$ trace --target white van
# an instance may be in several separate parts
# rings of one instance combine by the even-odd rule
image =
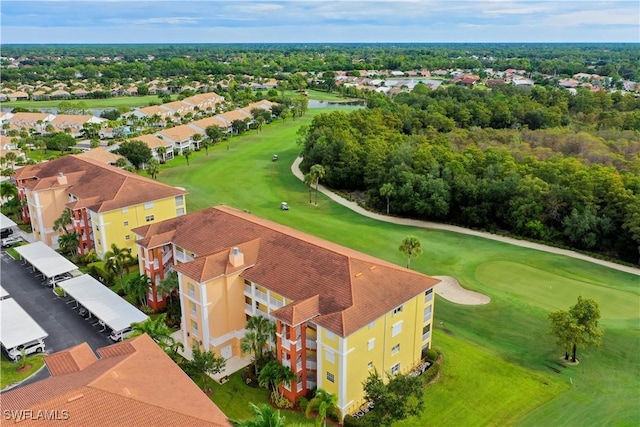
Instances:
[[[23,349],[27,356],[34,353],[41,353],[45,351],[45,345],[43,339],[39,339],[19,346],[8,350],[7,354],[12,361],[17,361],[21,359]]]
[[[110,339],[117,342],[117,341],[121,341],[125,339],[130,336],[133,332],[131,327],[128,327],[120,331],[113,331],[110,336]]]

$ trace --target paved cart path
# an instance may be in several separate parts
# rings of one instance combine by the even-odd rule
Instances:
[[[480,237],[518,246],[570,257],[601,265],[607,267],[632,274],[640,276],[640,269],[622,265],[588,256],[574,251],[558,248],[533,242],[526,241],[465,228],[457,226],[426,221],[411,219],[389,216],[368,211],[360,206],[355,202],[350,201],[334,193],[320,184],[318,190],[336,202],[360,214],[376,220],[403,225],[432,229],[449,231],[469,235]],[[303,157],[298,157],[291,166],[291,170],[296,177],[304,182],[304,176],[299,167]]]

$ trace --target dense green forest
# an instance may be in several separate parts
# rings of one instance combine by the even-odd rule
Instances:
[[[457,87],[432,91],[419,85],[410,93],[398,95],[395,101],[384,97],[373,97],[369,102],[371,108],[347,114],[337,112],[316,117],[310,127],[300,131],[304,160],[301,167],[307,173],[314,164],[324,165],[324,183],[335,189],[366,192],[366,203],[383,212],[388,206],[391,214],[439,221],[495,231],[506,231],[523,237],[601,254],[637,264],[640,247],[640,140],[638,132],[638,100],[632,96],[620,98],[614,94],[584,91],[573,97],[558,90],[535,89],[482,91]],[[627,124],[620,126],[610,124],[610,117]]]
[[[568,76],[581,72],[595,73],[618,80],[640,80],[640,51],[637,44],[460,44],[231,44],[63,45],[2,45],[2,56],[7,57],[29,57],[24,63],[28,68],[4,69],[1,76],[4,81],[33,82],[44,79],[70,80],[78,70],[84,78],[99,78],[104,80],[181,77],[192,80],[200,80],[209,75],[222,76],[227,74],[272,77],[281,73],[331,71],[380,70],[459,69],[480,70],[487,68],[502,70],[511,68],[551,75]],[[118,62],[103,62],[102,56],[121,56]]]

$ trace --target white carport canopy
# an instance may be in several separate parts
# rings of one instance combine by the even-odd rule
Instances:
[[[120,331],[128,327],[135,322],[143,322],[149,317],[111,290],[88,274],[85,274],[74,278],[57,283],[57,286],[63,289],[66,293],[83,306],[94,316],[100,320],[108,327],[114,331]]]
[[[35,340],[46,338],[48,335],[30,315],[12,298],[7,298],[0,301],[1,322],[0,331],[0,340],[6,349],[11,349]]]
[[[9,296],[8,290],[7,292],[1,285],[0,287],[0,299],[4,299],[4,298]]]
[[[0,214],[0,229],[4,230],[4,229],[8,228],[15,227],[17,224],[9,218],[3,214]]]
[[[41,272],[45,277],[50,278],[60,274],[67,273],[78,269],[79,268],[64,257],[40,241],[38,241],[27,245],[19,246],[14,248],[17,252],[35,268]]]

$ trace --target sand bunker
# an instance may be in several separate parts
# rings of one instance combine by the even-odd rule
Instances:
[[[436,294],[451,302],[464,305],[483,305],[490,302],[490,297],[487,296],[478,292],[468,290],[462,287],[458,281],[458,280],[451,276],[432,276],[442,281],[435,286]]]

